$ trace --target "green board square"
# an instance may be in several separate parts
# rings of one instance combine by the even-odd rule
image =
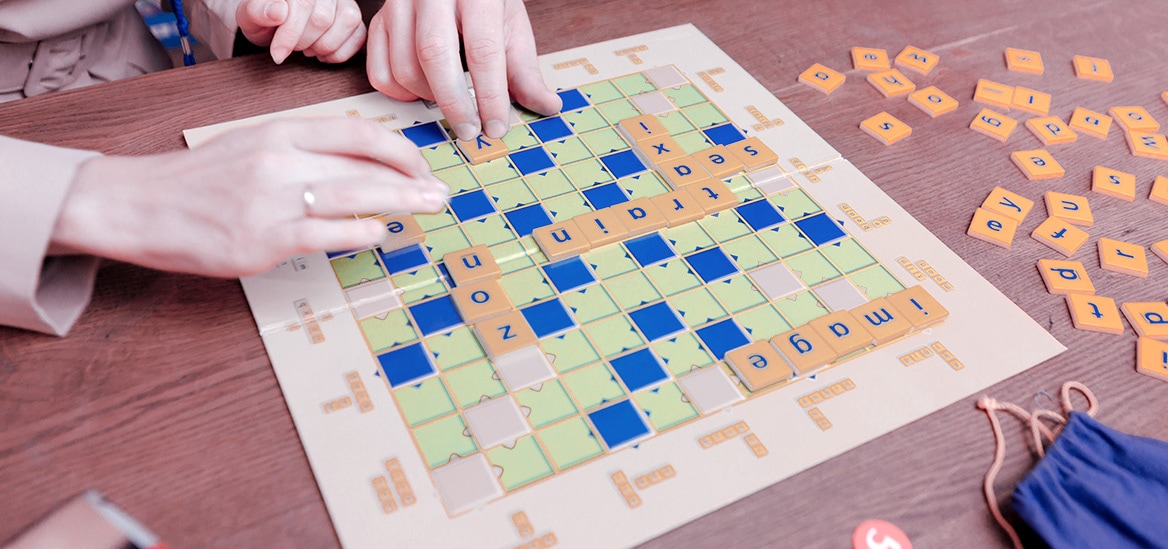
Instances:
[[[683,400],[683,394],[676,383],[668,383],[647,391],[643,391],[633,396],[633,400],[643,410],[655,430],[659,432],[680,424],[697,417],[698,413],[692,405]]]
[[[635,329],[627,317],[622,315],[609,317],[584,327],[585,332],[593,343],[598,352],[606,359],[643,345],[644,341]]]
[[[693,131],[696,129],[681,112],[673,112],[656,116],[670,134],[675,137],[679,135]]]
[[[875,264],[876,260],[859,244],[852,237],[821,248],[821,252],[838,268],[846,273],[850,273],[865,267]]]
[[[450,194],[455,194],[474,189],[479,187],[479,184],[470,170],[466,165],[461,165],[438,171],[433,174],[447,184],[450,189]]]
[[[580,193],[573,193],[560,196],[544,201],[543,204],[556,222],[563,221],[579,215],[592,212],[593,210]]]
[[[456,454],[464,457],[477,451],[477,447],[472,438],[463,434],[466,426],[460,415],[454,414],[415,429],[413,433],[420,449],[430,468],[435,468],[448,462],[451,456]]]
[[[683,108],[707,101],[705,96],[691,84],[687,84],[675,89],[665,89],[663,91],[672,101],[678,108]]]
[[[727,242],[752,232],[749,226],[742,222],[733,211],[727,210],[705,217],[698,222],[706,232],[719,243]]]
[[[793,189],[786,193],[771,196],[769,200],[783,212],[784,216],[792,220],[796,220],[806,216],[818,213],[822,210],[819,205],[804,192],[800,189]]]
[[[758,236],[753,235],[748,236],[723,244],[722,248],[743,271],[774,262],[778,259]]]
[[[757,340],[769,339],[774,336],[792,329],[792,327],[772,305],[766,305],[741,313],[735,316],[741,325],[745,328],[752,339]]]
[[[550,359],[554,368],[560,373],[564,373],[585,365],[599,361],[600,357],[586,338],[582,330],[578,329],[545,339],[540,342],[543,349]]]
[[[580,111],[563,114],[562,118],[570,124],[574,132],[578,134],[594,130],[608,126],[608,123],[596,108],[587,108]],[[619,99],[619,91],[617,96]]]
[[[640,174],[624,178],[619,181],[620,186],[625,189],[631,198],[634,199],[657,196],[671,191],[671,188],[664,183],[654,170]]]
[[[413,272],[394,276],[391,279],[396,287],[403,290],[402,299],[408,304],[417,302],[427,298],[439,295],[447,292],[447,288],[441,280],[440,273],[433,267],[426,267]]]
[[[646,276],[641,272],[634,272],[605,282],[608,292],[624,310],[630,310],[645,304],[654,302],[661,299],[661,295]]]
[[[441,212],[436,214],[415,214],[414,217],[422,230],[426,232],[441,228],[447,227],[458,223],[448,207]]]
[[[490,186],[485,190],[494,200],[497,208],[502,211],[506,211],[521,206],[537,202],[537,198],[527,186],[523,179],[516,179]]]
[[[526,180],[530,189],[542,200],[550,198],[574,191],[576,189],[561,169],[552,169],[536,175],[527,176]]]
[[[472,172],[481,184],[485,186],[519,177],[519,173],[512,167],[508,157],[503,157],[486,162],[469,166]]]
[[[498,378],[491,364],[486,359],[451,371],[445,374],[446,380],[454,397],[461,408],[467,408],[481,402],[483,397],[493,398],[503,395],[507,391]]]
[[[516,151],[539,144],[538,140],[526,125],[518,125],[511,128],[509,132],[501,139],[509,151]]]
[[[841,273],[821,254],[817,251],[811,251],[785,259],[787,265],[808,287],[840,277]]]
[[[487,451],[486,455],[491,464],[502,469],[502,473],[499,479],[505,490],[513,490],[554,473],[553,468],[541,451],[533,436],[527,436],[518,440],[513,448],[509,449],[504,446],[498,446]]]
[[[485,358],[485,354],[480,346],[478,341],[469,327],[461,326],[450,332],[426,338],[426,345],[435,357],[435,361],[439,367],[443,371]]]
[[[763,194],[753,187],[749,178],[742,174],[738,174],[725,180],[728,188],[738,197],[739,203],[742,203],[764,197]]]
[[[509,274],[534,265],[535,264],[530,257],[528,251],[524,245],[523,240],[515,240],[490,248],[493,257],[504,275]]]
[[[536,428],[541,428],[547,425],[576,414],[578,411],[559,381],[552,380],[542,384],[539,390],[531,389],[524,390],[516,394],[516,398],[520,406],[530,409],[528,418]]]
[[[655,343],[652,347],[663,361],[667,369],[676,377],[689,372],[694,368],[706,367],[714,362],[713,356],[707,351],[694,334],[687,332],[679,335],[677,337]]]
[[[869,299],[877,299],[902,290],[906,287],[882,266],[877,266],[849,275],[850,280],[866,294]]]
[[[597,107],[603,116],[608,120],[611,125],[616,125],[622,120],[632,118],[642,115],[629,100],[620,100],[602,104]]]
[[[748,277],[744,275],[739,275],[710,284],[708,287],[723,305],[733,313],[737,313],[748,308],[767,302],[766,296],[755,287]]]
[[[828,313],[827,309],[821,305],[817,298],[807,290],[786,298],[778,300],[773,303],[780,311],[792,326],[800,326],[812,320]]]
[[[542,265],[549,262],[547,258],[539,247],[533,236],[529,236],[521,239],[519,241],[528,257],[537,265]]]
[[[729,120],[711,103],[703,103],[683,109],[683,112],[692,123],[699,128],[705,128],[716,125],[725,123]]]
[[[539,431],[539,437],[551,458],[559,469],[563,470],[584,462],[591,458],[603,454],[603,448],[583,418],[577,417]]]
[[[694,223],[687,223],[661,231],[662,236],[669,240],[674,249],[680,254],[684,255],[702,249],[713,246],[716,243],[705,233],[700,224]]]
[[[611,174],[606,170],[601,162],[595,158],[591,158],[586,160],[569,165],[564,168],[565,173],[577,188],[582,189],[586,189],[596,185],[608,182],[613,180]]]
[[[429,251],[430,257],[437,258],[442,258],[448,253],[463,250],[470,247],[470,242],[460,228],[456,226],[426,233],[425,238],[425,244]]]
[[[609,127],[600,129],[580,135],[583,141],[595,156],[602,156],[614,152],[630,148],[628,144],[615,129]]]
[[[700,132],[691,132],[674,136],[674,140],[683,150],[686,154],[691,155],[712,147],[714,145]]]
[[[614,86],[612,82],[607,80],[583,86],[578,89],[587,96],[593,105],[607,102],[622,98],[622,93]]]
[[[813,244],[803,236],[793,224],[788,223],[759,232],[758,235],[778,257],[789,257],[812,248]]]
[[[451,400],[440,378],[434,377],[420,383],[395,390],[394,395],[407,422],[411,427],[456,411],[454,404]]]
[[[513,304],[517,307],[521,307],[529,303],[550,297],[554,295],[554,291],[539,269],[527,269],[502,276],[500,283]]]
[[[432,171],[437,171],[446,168],[464,163],[464,160],[454,145],[450,143],[445,143],[434,147],[425,149],[421,149],[421,153],[430,166]]]
[[[416,340],[418,335],[403,308],[386,313],[385,318],[371,317],[360,321],[359,323],[369,345],[375,354],[396,346]]]
[[[585,159],[592,155],[585,143],[579,137],[573,137],[561,141],[545,144],[547,150],[558,165],[565,165]]]
[[[644,270],[660,292],[670,296],[702,285],[702,281],[694,274],[684,260],[677,258],[658,265],[647,267]]]
[[[621,77],[612,79],[613,84],[617,86],[625,95],[630,96],[652,91],[656,89],[654,85],[648,81],[644,75],[640,73],[636,73]]]
[[[616,245],[609,245],[590,251],[582,256],[585,261],[589,263],[597,276],[603,281],[637,269],[637,265],[622,246]]]
[[[619,398],[625,394],[623,390],[606,364],[602,363],[598,363],[575,370],[562,376],[563,381],[579,406],[586,410],[593,408],[603,403]]]
[[[700,288],[695,290],[670,297],[668,301],[677,311],[685,323],[691,328],[696,327],[727,316],[725,309],[720,305],[711,292],[704,288]]]
[[[473,244],[478,245],[483,244],[491,246],[518,238],[507,224],[505,218],[497,214],[465,223],[461,226]]]
[[[585,324],[620,312],[620,308],[616,305],[602,285],[594,284],[581,290],[573,291],[562,295],[562,301],[568,306],[579,323]]]
[[[377,280],[385,277],[386,273],[382,268],[373,249],[349,256],[339,257],[332,260],[331,265],[341,287],[346,288],[355,286],[363,282]]]

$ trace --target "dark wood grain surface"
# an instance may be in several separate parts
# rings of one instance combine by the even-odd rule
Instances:
[[[979,107],[970,100],[977,78],[1024,85],[1053,94],[1052,114],[1066,118],[1076,105],[1102,112],[1115,105],[1140,105],[1168,124],[1168,108],[1158,95],[1168,89],[1168,13],[1158,2],[1047,0],[862,2],[858,0],[645,2],[636,0],[573,2],[533,1],[527,3],[541,51],[549,52],[691,21],[919,220],[1069,348],[1068,352],[984,392],[1031,408],[1036,390],[1056,391],[1064,380],[1082,380],[1100,397],[1102,421],[1130,433],[1168,439],[1168,385],[1134,372],[1135,338],[1073,330],[1062,298],[1046,294],[1034,266],[1037,259],[1058,257],[1027,236],[1044,217],[1040,197],[1047,189],[1089,195],[1098,221],[1089,232],[1146,245],[1168,238],[1168,208],[1146,199],[1154,175],[1168,175],[1168,162],[1132,157],[1116,128],[1105,142],[1086,137],[1050,149],[1068,173],[1056,181],[1027,182],[1007,158],[1011,151],[1041,147],[1022,127],[1003,145],[966,128]],[[5,540],[85,488],[99,488],[177,547],[334,546],[337,541],[239,284],[109,263],[100,272],[92,304],[68,338],[54,338],[0,327],[0,540]],[[919,547],[993,547],[1007,542],[989,517],[979,489],[994,443],[972,397],[659,537],[647,546],[727,546],[845,547],[859,521],[879,517],[900,525]],[[261,56],[206,64],[0,106],[0,134],[114,154],[142,155],[184,148],[181,130],[370,91],[360,64],[334,68],[296,59],[278,68]],[[941,55],[940,68],[915,82],[936,85],[962,102],[957,111],[933,120],[902,99],[884,99],[850,66],[850,46],[880,47],[894,55],[908,43]],[[1039,202],[1009,252],[964,235],[973,211],[997,183]],[[1079,252],[1100,293],[1126,302],[1168,299],[1168,265],[1151,256],[1148,280],[1099,270],[1094,251]],[[1139,196],[1133,204],[1089,192],[1091,168],[1099,164],[1137,174]],[[911,138],[887,148],[857,129],[860,121],[885,109],[914,128]],[[1033,463],[1017,426],[1007,423],[1011,451],[997,488],[1007,494]],[[796,82],[797,75],[816,61],[847,73],[848,82],[829,97]],[[1108,58],[1117,76],[1111,85],[1076,79],[1070,64],[1074,53]],[[1003,56],[1006,46],[1041,51],[1047,68],[1043,77],[1005,71]]]

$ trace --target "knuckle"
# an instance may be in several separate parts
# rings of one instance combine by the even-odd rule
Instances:
[[[312,10],[309,16],[309,25],[316,28],[327,28],[331,26],[335,19],[336,14],[335,10],[331,10],[324,6],[316,5]]]
[[[497,62],[502,56],[502,45],[497,41],[490,38],[478,38],[466,45],[466,55],[468,63],[477,64],[491,64]]]
[[[350,25],[362,21],[362,16],[360,8],[354,3],[346,3],[339,7],[336,13],[336,17],[338,21],[343,22]]]
[[[424,64],[430,64],[444,61],[451,56],[452,48],[448,41],[437,35],[429,34],[418,37],[417,46],[417,52],[419,60]]]

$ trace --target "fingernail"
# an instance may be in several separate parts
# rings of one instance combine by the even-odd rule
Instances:
[[[270,21],[275,22],[279,22],[281,13],[280,3],[276,2],[272,2],[267,5],[264,11],[265,17]]]
[[[287,58],[290,53],[289,49],[285,47],[278,47],[272,49],[272,57],[274,61],[277,65],[281,64]]]
[[[436,208],[445,203],[447,194],[434,190],[430,190],[423,192],[423,198],[426,203],[435,207]]]
[[[432,190],[440,193],[444,196],[448,196],[450,191],[449,187],[446,183],[439,179],[433,177],[432,184]]]
[[[480,129],[475,124],[467,123],[461,123],[454,126],[455,132],[459,140],[466,141],[472,141],[479,133]]]
[[[507,133],[508,129],[506,125],[501,120],[489,120],[486,125],[486,132],[487,136],[496,139],[500,139]]]

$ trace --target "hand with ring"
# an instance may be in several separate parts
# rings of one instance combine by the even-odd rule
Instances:
[[[355,249],[378,244],[387,230],[378,219],[354,219],[357,213],[435,212],[443,208],[449,188],[430,174],[429,166],[411,141],[377,124],[359,119],[284,119],[230,131],[192,150],[145,157],[96,157],[80,167],[54,230],[50,253],[85,253],[133,263],[157,269],[220,277],[248,276],[268,269],[289,256],[315,251]]]

